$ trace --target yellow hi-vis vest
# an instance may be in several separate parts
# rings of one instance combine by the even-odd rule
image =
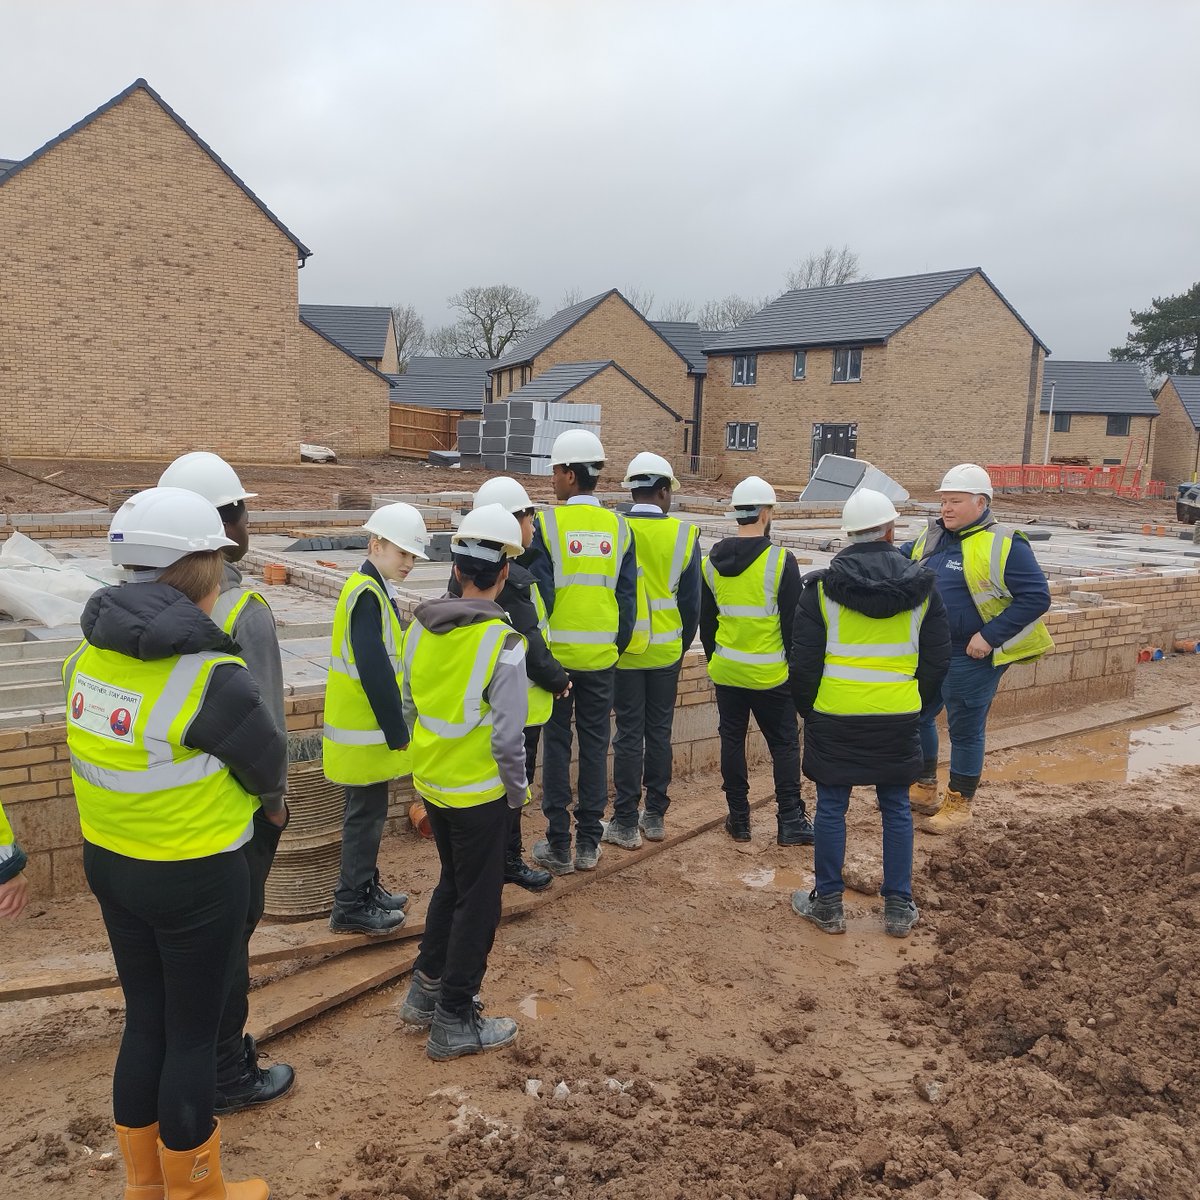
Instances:
[[[529,680],[529,685],[527,726],[542,726],[549,720],[553,707],[554,697],[552,693]],[[549,643],[549,616],[537,585],[534,581],[529,588],[537,616],[537,626],[544,639]]]
[[[239,617],[248,604],[253,602],[260,603],[269,610],[269,604],[257,590],[232,588],[220,594],[211,615],[213,622],[226,633],[232,636],[233,629]]]
[[[601,670],[616,664],[619,614],[615,591],[622,562],[630,547],[630,531],[624,517],[595,505],[576,504],[539,511],[537,520],[554,569],[555,603],[550,619],[551,644],[556,658],[568,669]]]
[[[698,529],[693,525],[668,516],[661,518],[631,515],[628,519],[634,533],[634,547],[645,588],[644,607],[640,593],[635,635],[645,633],[647,646],[639,652],[633,642],[618,661],[618,669],[650,669],[672,665],[682,657],[682,621],[678,605],[679,582],[686,564],[697,543]]]
[[[871,618],[829,599],[822,582],[818,584],[819,603],[827,634],[823,673],[814,704],[815,712],[845,716],[918,713],[922,705],[915,676],[918,663],[920,629],[928,608],[928,599],[918,606],[886,618]]]
[[[413,787],[426,801],[441,807],[465,808],[484,804],[506,794],[491,747],[492,711],[485,694],[508,637],[523,640],[505,621],[494,619],[433,634],[414,620],[406,631],[403,648],[407,685],[418,716],[412,735]]]
[[[323,742],[323,768],[326,778],[339,784],[355,786],[387,781],[410,773],[410,751],[391,750],[376,720],[360,678],[350,636],[350,620],[356,602],[368,592],[375,596],[381,609],[383,642],[399,689],[402,685],[401,643],[404,631],[386,592],[372,577],[357,571],[346,582],[339,597],[333,621],[331,651],[325,697]]]
[[[1004,572],[1014,537],[1025,537],[1023,533],[996,524],[961,538],[964,575],[972,600],[979,615],[984,622],[990,621],[1005,611],[1012,602],[1012,595],[1005,585]],[[994,648],[992,658],[995,667],[1020,661],[1032,661],[1053,650],[1054,642],[1040,617],[1022,629],[1000,646]],[[942,535],[941,527],[934,525],[922,532],[914,542],[910,554],[913,560],[920,561],[927,557],[926,547],[930,540],[931,530],[936,530],[938,535],[929,547],[928,555],[934,553]]]
[[[0,806],[0,847],[10,846],[15,844],[15,840],[12,828],[4,812],[2,804]]]
[[[114,651],[95,648],[85,641],[64,663],[67,738],[73,785],[85,840],[131,859],[170,861],[205,857],[228,849],[243,834],[260,802],[246,791],[220,758],[182,745],[183,736],[201,708],[213,669],[227,663],[246,665],[234,655],[205,652],[144,661]]]
[[[787,658],[780,628],[778,599],[786,552],[778,546],[770,546],[738,576],[726,577],[717,572],[706,555],[702,565],[703,576],[716,602],[718,617],[715,651],[708,664],[708,673],[714,683],[757,690],[767,690],[782,685],[788,678]]]

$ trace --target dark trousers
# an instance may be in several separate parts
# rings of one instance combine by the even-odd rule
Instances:
[[[883,836],[883,881],[880,894],[885,898],[894,897],[911,901],[913,827],[908,785],[877,784],[875,788],[882,820]],[[844,889],[842,874],[846,842],[846,814],[851,794],[850,785],[830,785],[817,782],[816,786],[817,800],[814,822],[814,860],[815,890],[819,896],[840,896]]]
[[[246,856],[237,851],[189,860],[162,862],[129,858],[85,842],[84,865],[89,886],[99,902],[125,999],[125,1026],[113,1076],[113,1113],[117,1124],[138,1128],[160,1122],[160,1138],[169,1149],[183,1152],[200,1146],[212,1134],[218,1030],[235,957],[248,912],[249,884]]]
[[[282,830],[270,822],[259,808],[254,814],[254,836],[241,850],[247,864],[249,881],[249,897],[244,929],[232,968],[230,987],[219,1027],[217,1054],[217,1078],[219,1086],[230,1084],[241,1076],[244,1063],[244,1029],[248,1014],[249,966],[249,947],[252,935],[262,917],[265,905],[265,883],[274,859]]]
[[[469,1012],[481,985],[501,913],[505,853],[511,828],[511,813],[506,796],[487,803],[465,808],[440,807],[429,802],[426,806],[441,864],[441,874],[430,901],[415,969],[432,979],[441,979],[440,1003],[447,1011],[461,1016]]]
[[[339,880],[335,892],[335,902],[350,907],[361,902],[375,876],[379,848],[388,809],[389,782],[385,781],[361,786],[347,786]]]
[[[541,726],[526,726],[524,733],[526,764],[526,777],[531,785],[535,775],[541,731]],[[523,858],[522,819],[522,809],[513,809],[511,813],[511,825],[507,853],[508,860],[518,860]]]
[[[801,808],[799,735],[796,712],[787,684],[772,689],[759,690],[723,685],[715,685],[719,719],[722,782],[730,812],[741,815],[749,812],[748,799],[749,786],[745,746],[751,713],[767,743],[772,759],[776,802],[781,813]]]
[[[564,699],[555,699],[551,716],[544,730],[542,810],[548,821],[548,842],[559,853],[569,850],[571,839],[570,807],[572,800],[571,778],[572,716],[579,745],[578,777],[575,816],[577,844],[598,846],[603,830],[602,821],[607,804],[608,790],[607,757],[611,735],[610,716],[612,712],[616,667],[599,671],[569,671],[573,689]]]
[[[649,669],[617,669],[614,693],[615,734],[613,750],[614,821],[627,827],[636,825],[644,787],[646,812],[665,815],[670,803],[668,792],[672,776],[672,731],[681,661],[668,666]]]

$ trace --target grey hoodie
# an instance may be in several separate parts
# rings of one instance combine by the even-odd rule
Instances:
[[[528,784],[526,777],[524,731],[528,710],[528,681],[525,664],[525,641],[514,631],[506,639],[485,694],[491,710],[491,749],[511,808],[524,806]],[[507,620],[504,610],[495,602],[479,599],[466,599],[448,595],[421,603],[414,612],[414,620],[430,634],[443,635],[452,630],[494,619]],[[404,717],[410,729],[415,728],[419,713],[411,691],[409,675],[405,673],[403,687]]]

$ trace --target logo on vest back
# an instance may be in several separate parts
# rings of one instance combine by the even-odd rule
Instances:
[[[578,539],[570,541],[568,549],[570,553],[574,555],[582,554],[582,544]]]
[[[566,534],[567,553],[570,557],[581,556],[605,558],[612,557],[613,545],[608,535],[601,531],[573,531]]]
[[[76,692],[72,698],[71,711],[72,716],[76,721],[80,718],[84,710],[84,698],[81,692]]]
[[[80,729],[104,738],[129,744],[134,741],[134,729],[144,697],[141,693],[102,682],[79,672],[74,679],[75,689],[69,705],[70,723]]]

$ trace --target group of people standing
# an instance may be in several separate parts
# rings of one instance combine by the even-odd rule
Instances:
[[[426,1052],[439,1061],[506,1045],[517,1036],[515,1020],[483,1016],[479,994],[508,882],[538,892],[562,875],[596,869],[604,844],[630,850],[667,835],[673,718],[682,657],[699,632],[717,699],[727,834],[737,842],[751,839],[746,739],[752,714],[772,754],[779,845],[814,844],[815,888],[792,896],[792,909],[827,932],[841,933],[845,818],[852,787],[874,784],[883,820],[885,932],[905,937],[919,918],[911,888],[914,809],[932,834],[963,826],[981,773],[986,715],[1005,666],[1046,652],[1049,591],[1025,539],[992,519],[990,479],[973,463],[953,467],[941,484],[941,516],[911,544],[894,545],[896,511],[888,497],[863,489],[846,501],[842,527],[848,543],[826,570],[801,577],[794,557],[770,538],[776,492],[756,476],[733,489],[734,534],[702,555],[695,526],[669,515],[677,479],[661,455],[637,454],[622,480],[633,501],[626,515],[602,507],[594,494],[606,461],[600,439],[582,428],[561,435],[551,452],[555,505],[539,512],[519,481],[499,477],[485,482],[452,538],[447,594],[419,603],[405,626],[398,587],[429,547],[422,515],[408,504],[385,505],[367,521],[367,558],[346,582],[334,612],[323,737],[325,774],[347,790],[342,857],[330,924],[333,931],[385,935],[403,926],[408,896],[385,888],[376,865],[392,781],[409,773],[427,811],[441,866],[401,1018],[429,1029]],[[132,1200],[266,1200],[265,1182],[223,1180],[218,1116],[285,1095],[295,1076],[284,1063],[262,1068],[246,1025],[249,939],[263,911],[263,886],[285,824],[287,755],[279,645],[269,606],[234,567],[248,547],[246,493],[231,466],[201,451],[175,460],[155,487],[129,499],[112,520],[108,545],[128,580],[89,599],[81,622],[85,640],[64,666],[68,741],[89,885],[99,900],[126,999],[126,1025],[113,1079],[114,1118]],[[23,857],[0,813],[0,917],[24,907]],[[520,830],[543,730],[542,809],[548,828],[526,864]],[[951,742],[949,787],[937,789],[937,716],[945,707]],[[801,773],[816,784],[815,822],[801,797]],[[612,816],[607,821],[610,718],[614,719]],[[806,726],[801,759],[797,712]]]

